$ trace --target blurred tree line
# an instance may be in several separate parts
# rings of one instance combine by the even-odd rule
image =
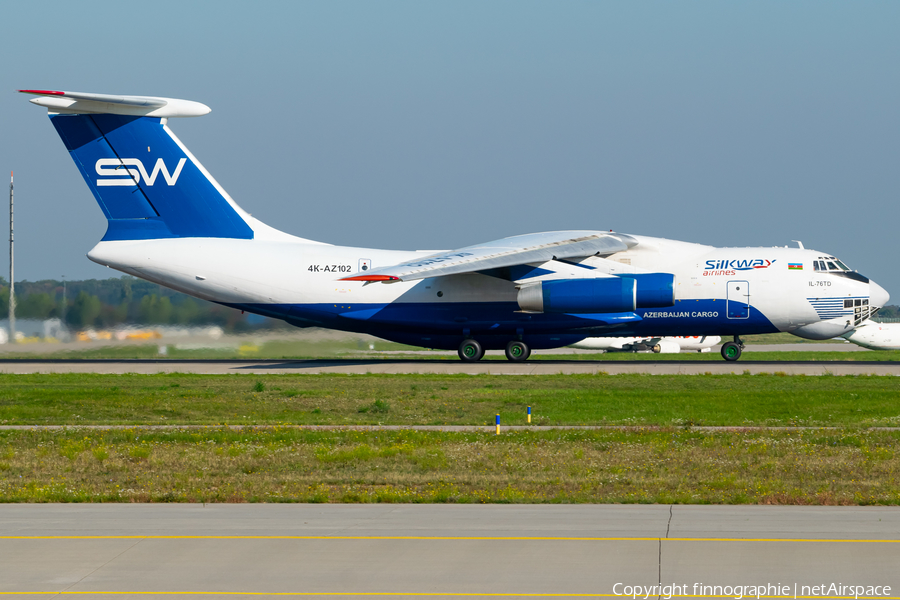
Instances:
[[[877,317],[884,318],[889,318],[893,319],[900,318],[900,306],[894,305],[889,305],[884,307],[877,313]]]
[[[45,280],[34,282],[16,282],[16,316],[20,319],[36,319],[61,318],[72,329],[97,328],[109,328],[124,324],[193,326],[218,325],[230,333],[282,325],[281,321],[267,319],[185,295],[152,283],[129,276],[123,276],[117,279],[72,281]],[[0,318],[6,318],[9,310],[9,282],[0,276]]]

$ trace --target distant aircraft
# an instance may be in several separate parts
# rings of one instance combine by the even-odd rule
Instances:
[[[169,129],[168,118],[206,115],[210,109],[201,103],[159,97],[125,96],[43,90],[19,90],[37,96],[30,101],[49,110],[51,120],[109,222],[106,234],[87,256],[95,262],[199,298],[306,327],[312,326],[366,333],[400,343],[439,349],[456,349],[463,361],[478,361],[486,349],[504,349],[512,362],[527,359],[532,349],[558,348],[597,336],[629,337],[705,335],[734,336],[721,347],[725,360],[738,360],[743,346],[739,335],[787,331],[808,339],[828,339],[852,330],[888,301],[887,291],[828,255],[800,248],[725,248],[605,231],[560,231],[520,235],[448,251],[410,252],[335,246],[292,236],[262,223],[240,208]]]
[[[900,350],[900,323],[879,323],[871,321],[866,321],[854,329],[845,333],[840,336],[862,347],[874,350]]]
[[[719,344],[721,340],[720,336],[679,336],[657,337],[590,337],[570,346],[578,349],[601,350],[612,352],[627,352],[650,351],[657,353],[678,353],[684,350],[703,352],[709,352],[713,346]]]

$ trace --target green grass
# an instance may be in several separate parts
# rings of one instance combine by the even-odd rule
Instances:
[[[155,432],[133,429],[114,431],[0,431],[0,502],[427,502],[450,503],[675,503],[873,505],[900,505],[900,432],[802,431],[706,432],[677,429],[645,431],[561,431],[494,434],[399,431],[299,431],[295,429],[236,431],[220,430]]]
[[[106,431],[81,429],[0,431],[0,502],[258,502],[623,503],[900,504],[900,431],[866,428],[900,425],[900,378],[754,375],[693,376],[605,375],[499,376],[482,375],[65,375],[0,375],[0,424],[41,425],[136,424],[205,424],[211,429],[148,430],[137,427]],[[535,430],[495,434],[400,431],[298,430],[289,424],[491,424],[498,412],[504,425],[525,424],[525,407],[531,405],[535,424],[613,424],[633,426],[623,430]],[[805,425],[802,430],[750,429],[727,431],[697,430],[690,425]],[[265,428],[228,429],[220,424],[269,425]]]
[[[184,374],[128,375],[65,374],[47,375],[4,375],[0,375],[0,425],[176,424],[242,424],[253,425],[302,424],[490,425],[498,413],[503,424],[525,424],[526,406],[532,406],[534,424],[559,425],[589,424],[674,426],[693,425],[837,426],[841,427],[900,426],[900,378],[867,376],[679,375],[551,375],[547,376],[429,375],[195,375]]]

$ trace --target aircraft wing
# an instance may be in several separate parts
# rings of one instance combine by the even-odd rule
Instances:
[[[341,279],[347,281],[391,282],[417,280],[433,277],[468,273],[532,263],[542,263],[550,260],[612,254],[629,248],[637,244],[636,240],[627,235],[608,232],[586,231],[556,231],[515,236],[445,252],[441,252],[396,265],[356,274]]]

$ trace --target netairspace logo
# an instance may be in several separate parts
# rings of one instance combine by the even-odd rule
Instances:
[[[812,585],[802,585],[795,583],[791,585],[777,584],[743,585],[706,585],[702,583],[686,584],[678,584],[630,585],[622,583],[616,583],[613,588],[613,595],[648,600],[652,597],[659,597],[666,600],[677,597],[697,597],[697,596],[741,599],[746,598],[806,598],[815,597],[874,598],[889,596],[892,590],[891,586],[863,585],[846,585],[839,583]]]
[[[97,161],[95,165],[96,174],[108,178],[96,180],[96,186],[136,186],[142,181],[149,186],[153,186],[160,172],[168,186],[174,186],[186,162],[186,158],[181,158],[171,175],[162,157],[157,160],[152,171],[148,174],[141,160],[134,158],[104,158]]]

